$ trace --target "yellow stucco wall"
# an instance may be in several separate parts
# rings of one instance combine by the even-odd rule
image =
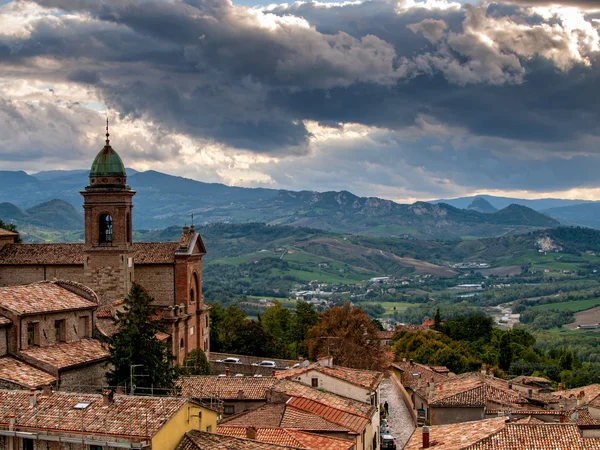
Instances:
[[[208,427],[214,432],[217,426],[217,414],[216,412],[193,403],[189,402],[156,433],[152,440],[152,450],[174,450],[186,432],[193,430],[198,430],[207,431]]]

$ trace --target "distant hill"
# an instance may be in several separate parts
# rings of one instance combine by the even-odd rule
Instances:
[[[136,191],[133,229],[163,229],[171,225],[191,224],[193,215],[195,224],[263,222],[274,225],[288,225],[315,228],[337,233],[349,233],[378,236],[395,236],[424,239],[453,239],[486,237],[524,233],[536,228],[557,226],[559,222],[527,208],[511,206],[492,213],[461,209],[447,204],[419,202],[409,205],[372,197],[359,197],[347,191],[335,192],[290,191],[273,189],[232,187],[216,183],[206,183],[153,171],[137,172],[129,170],[128,183]],[[21,172],[13,172],[13,182],[0,190],[0,201],[13,203],[18,198],[18,207],[25,210],[55,199],[63,200],[80,212],[83,201],[79,192],[88,184],[87,171],[40,171],[39,179]],[[78,219],[63,206],[58,216],[47,216],[52,222],[52,227],[60,227],[60,221],[55,221],[63,214],[64,228],[74,227]],[[31,216],[19,220],[26,222]]]
[[[493,213],[499,210],[492,205],[488,201],[481,197],[477,197],[470,203],[466,209],[470,210],[474,210],[483,213]]]
[[[591,203],[586,203],[568,206],[546,209],[542,211],[545,214],[549,215],[566,224],[570,225],[585,226],[600,229],[600,202],[589,202]]]
[[[499,210],[512,204],[516,204],[528,207],[537,211],[541,211],[553,208],[575,205],[585,203],[592,203],[591,201],[583,200],[575,200],[548,198],[542,199],[524,199],[504,197],[500,197],[488,195],[476,195],[478,196],[461,197],[459,198],[434,200],[430,202],[434,204],[441,203],[445,203],[461,209],[467,209],[472,202],[478,198],[483,199]]]
[[[0,204],[0,217],[3,221],[17,224],[19,226],[29,225],[32,226],[58,230],[78,230],[83,229],[84,224],[83,215],[68,203],[62,200],[55,199],[32,207],[24,211],[13,204],[9,203],[4,203]]]

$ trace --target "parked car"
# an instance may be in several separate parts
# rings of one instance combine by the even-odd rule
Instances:
[[[295,363],[295,364],[289,367],[286,367],[286,369],[293,369],[300,368],[300,363]]]
[[[381,443],[381,449],[384,450],[395,450],[397,449],[395,441],[393,436],[387,434],[383,435],[382,434]]]
[[[216,362],[224,363],[237,364],[241,364],[241,362],[240,358],[230,357],[228,357],[221,360],[217,360]]]
[[[267,367],[271,367],[276,368],[277,366],[275,362],[273,361],[264,360],[259,363],[255,363],[252,365],[256,366]]]

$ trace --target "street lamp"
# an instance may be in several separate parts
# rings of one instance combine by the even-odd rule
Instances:
[[[133,364],[135,365],[130,365],[130,395],[134,395],[134,392],[135,388],[133,382],[133,376],[134,368],[137,367],[142,367],[145,365],[141,364]]]

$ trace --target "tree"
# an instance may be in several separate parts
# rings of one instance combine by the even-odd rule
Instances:
[[[434,328],[435,330],[439,330],[442,320],[440,311],[439,306],[436,310],[436,312],[434,318]]]
[[[505,371],[508,371],[512,362],[513,354],[511,344],[511,338],[510,333],[506,332],[502,334],[499,343],[499,368]]]
[[[9,231],[16,233],[18,233],[17,226],[14,224],[10,223],[6,223],[1,220],[0,221],[0,228]],[[16,243],[21,243],[22,241],[20,237],[21,236],[17,236],[15,240]]]
[[[337,364],[348,367],[360,369],[381,369],[385,355],[377,338],[378,330],[368,315],[362,309],[352,307],[348,302],[341,307],[334,307],[322,313],[317,324],[308,331],[307,344],[310,359],[315,359],[329,353]]]
[[[161,322],[156,315],[156,308],[153,304],[154,300],[140,285],[134,283],[128,296],[125,300],[123,311],[118,311],[116,320],[117,331],[109,340],[110,358],[113,368],[108,372],[107,377],[109,385],[114,386],[126,384],[130,390],[130,376],[133,368],[133,382],[138,388],[142,387],[158,389],[171,389],[176,375],[175,369],[172,364],[172,357],[169,344],[158,340],[155,334],[162,330]],[[135,374],[142,375],[135,378]]]
[[[183,366],[182,371],[185,375],[210,375],[210,365],[207,359],[205,353],[199,349],[195,349],[186,356]]]

